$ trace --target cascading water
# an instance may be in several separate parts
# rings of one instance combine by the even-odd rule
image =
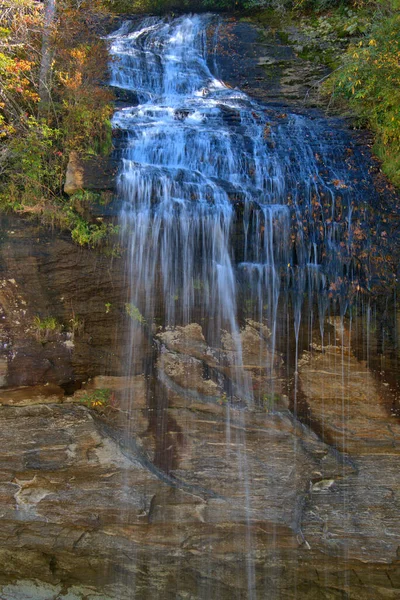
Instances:
[[[189,404],[202,399],[224,405],[226,459],[237,474],[235,512],[242,508],[246,594],[237,598],[278,598],[256,583],[253,523],[262,517],[279,525],[280,517],[252,505],[257,480],[247,452],[246,415],[260,407],[272,414],[288,389],[293,412],[297,415],[299,339],[302,321],[306,318],[309,332],[319,326],[321,347],[325,346],[326,316],[338,313],[342,319],[360,283],[353,243],[353,219],[366,211],[361,199],[369,185],[369,174],[359,170],[356,178],[351,169],[357,149],[348,154],[350,142],[344,133],[316,115],[287,114],[283,109],[261,106],[239,90],[230,88],[215,76],[215,55],[208,51],[219,21],[214,15],[187,15],[174,19],[153,17],[124,23],[110,38],[112,85],[137,94],[137,104],[120,109],[114,116],[113,125],[119,132],[118,156],[122,159],[117,193],[124,203],[120,218],[123,242],[128,249],[126,311],[131,321],[131,343],[127,353],[127,375],[134,376],[142,369],[146,376],[147,395],[155,415],[156,439],[153,464],[176,483],[181,475],[179,460],[173,453],[167,413],[171,394]],[[178,335],[190,333],[194,360],[187,361],[186,392],[168,360]],[[190,387],[190,374],[197,359],[216,390],[214,396]],[[135,394],[127,397],[129,423],[126,436],[133,435]],[[213,599],[219,590],[202,585],[197,597]],[[197,493],[208,480],[205,473],[200,486],[195,473],[190,484]],[[259,464],[261,476],[269,477],[268,464]],[[294,331],[294,360],[287,349],[291,344]],[[282,385],[285,357],[288,383]],[[212,571],[212,552],[204,551]],[[147,352],[142,348],[147,337]],[[231,428],[232,410],[235,423]]]
[[[116,112],[113,125],[125,133],[119,192],[125,203],[121,219],[130,250],[130,279],[135,290],[131,300],[150,322],[157,317],[166,326],[190,323],[199,311],[207,323],[207,335],[216,345],[222,330],[230,331],[239,346],[237,301],[239,277],[242,291],[249,288],[258,319],[266,315],[274,336],[282,274],[295,290],[296,324],[299,318],[306,278],[319,290],[325,288],[327,270],[332,282],[343,273],[343,261],[336,260],[335,253],[343,243],[342,224],[350,228],[352,206],[346,199],[348,171],[342,155],[345,143],[323,144],[330,132],[319,123],[298,115],[271,115],[284,121],[280,127],[270,128],[270,116],[240,91],[230,89],[212,75],[207,64],[206,35],[211,16],[181,17],[171,22],[153,18],[141,23],[136,31],[134,24],[126,23],[112,37],[112,85],[137,92],[139,105]],[[340,186],[341,210],[347,213],[339,224],[335,214],[336,181]],[[321,193],[330,197],[331,214],[323,215]],[[240,218],[242,242],[233,239]],[[289,233],[291,221],[294,225],[295,245]],[[310,218],[307,229],[303,228],[305,214]],[[324,244],[325,256],[321,256],[321,240]],[[321,299],[321,317],[325,313]]]

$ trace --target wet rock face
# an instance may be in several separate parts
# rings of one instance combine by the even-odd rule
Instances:
[[[100,373],[123,375],[124,358],[129,326],[129,318],[124,308],[126,300],[126,290],[124,282],[124,268],[122,260],[76,246],[70,239],[18,218],[2,216],[2,226],[0,276],[0,334],[1,338],[0,361],[2,385],[7,387],[53,383],[60,385],[79,382]]]
[[[320,480],[311,484],[309,505],[305,511],[303,525],[309,536],[308,540],[324,539],[331,548],[339,551],[338,539],[347,531],[353,531],[346,544],[347,555],[353,559],[364,562],[368,553],[368,560],[391,566],[386,574],[389,579],[392,566],[397,564],[394,572],[398,574],[398,553],[399,531],[396,517],[400,487],[400,480],[395,466],[400,452],[400,428],[398,420],[388,409],[385,399],[388,384],[377,379],[368,368],[365,361],[358,360],[351,345],[350,330],[336,319],[334,324],[336,332],[336,344],[324,348],[316,347],[303,354],[299,370],[301,386],[311,413],[321,425],[321,436],[351,460],[356,470],[350,477],[337,480]],[[325,496],[337,497],[349,502],[348,507],[340,511],[333,510]],[[353,511],[353,502],[356,498],[357,510]],[[359,543],[361,530],[363,542]],[[393,586],[398,589],[398,582]]]
[[[218,29],[218,76],[223,80],[230,83],[234,87],[240,88],[253,97],[263,102],[274,103],[282,105],[315,107],[321,104],[316,83],[330,72],[325,66],[298,57],[293,46],[287,42],[284,24],[281,25],[282,32],[277,31],[276,25],[257,28],[255,24],[226,19]]]
[[[193,323],[184,327],[168,328],[157,337],[162,343],[158,367],[159,378],[168,389],[178,391],[181,395],[204,401],[208,400],[225,404],[229,401],[240,405],[246,402],[245,398],[238,396],[234,386],[235,368],[239,361],[237,354],[237,345],[227,331],[222,332],[220,347],[212,347],[207,343],[200,325]],[[269,410],[278,406],[287,408],[287,398],[282,391],[282,359],[278,352],[272,353],[270,345],[270,333],[269,328],[248,318],[240,332],[240,343],[241,349],[240,364],[243,364],[243,378],[248,378],[259,409]],[[273,389],[275,393],[273,398],[261,397],[258,390]],[[273,371],[268,367],[272,361]]]
[[[201,327],[196,323],[159,333],[158,388],[150,396],[145,377],[98,377],[67,400],[56,386],[32,389],[29,404],[26,389],[1,392],[0,427],[5,439],[0,454],[2,525],[0,532],[1,596],[7,599],[131,598],[133,588],[138,597],[148,599],[159,593],[163,598],[248,598],[249,568],[255,589],[262,596],[268,579],[268,588],[275,597],[380,599],[396,598],[400,584],[398,550],[400,534],[397,516],[399,425],[381,407],[378,383],[347,346],[334,345],[304,353],[300,360],[299,385],[314,416],[325,427],[320,435],[296,419],[285,406],[284,395],[273,404],[249,405],[226,403],[226,382],[229,375],[230,344],[224,339],[225,351],[208,346]],[[98,391],[108,390],[109,400],[103,407],[87,410],[88,400]],[[255,338],[251,338],[253,351],[245,368],[254,373]],[[267,329],[257,339],[258,347],[269,339]],[[280,356],[275,366],[279,374],[284,358]],[[243,340],[247,338],[249,324],[242,329]],[[372,426],[366,436],[367,421]]]

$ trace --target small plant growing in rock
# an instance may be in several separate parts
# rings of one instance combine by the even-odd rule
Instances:
[[[280,400],[280,395],[276,393],[265,393],[262,398],[262,404],[266,412],[270,412],[274,409],[276,405]]]
[[[75,337],[75,335],[76,335],[82,332],[82,331],[84,327],[84,323],[83,319],[80,318],[74,314],[73,314],[72,318],[69,320],[69,324],[71,332],[71,337],[73,341]]]
[[[125,311],[128,316],[134,321],[139,323],[143,325],[146,324],[146,320],[140,312],[138,308],[132,303],[126,303],[125,306]]]
[[[106,388],[101,388],[89,392],[82,396],[81,401],[84,404],[89,408],[103,408],[111,405],[112,399],[112,394],[110,389]]]
[[[46,341],[51,333],[55,333],[61,331],[61,326],[58,322],[56,318],[52,317],[47,317],[42,319],[37,315],[35,315],[33,323],[37,339],[42,342]]]
[[[228,398],[226,392],[224,392],[219,398],[217,401],[219,405],[227,405],[228,403]]]

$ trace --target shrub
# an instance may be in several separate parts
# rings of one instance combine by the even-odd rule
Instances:
[[[63,175],[62,163],[58,146],[60,131],[47,125],[44,120],[30,116],[25,119],[25,135],[20,134],[12,138],[9,143],[8,152],[9,186],[6,190],[6,202],[13,205],[14,209],[22,212],[24,208],[34,206],[41,202],[44,197],[60,193]]]
[[[395,184],[400,186],[400,27],[400,14],[392,16],[383,16],[379,22],[373,26],[368,36],[349,48],[344,59],[343,67],[335,73],[325,87],[326,91],[333,95],[333,98],[346,98],[359,117],[362,123],[370,127],[376,135],[374,150],[382,162],[383,169]]]
[[[87,223],[63,195],[63,182],[68,154],[73,149],[83,154],[108,154],[112,148],[111,116],[113,109],[113,94],[102,85],[107,78],[108,58],[106,43],[101,37],[103,14],[101,10],[101,0],[82,0],[78,1],[62,0],[57,1],[57,22],[53,23],[50,36],[52,57],[48,91],[50,102],[41,102],[39,77],[43,38],[46,34],[43,5],[33,0],[3,0],[4,10],[0,15],[0,138],[3,143],[0,153],[0,208],[38,216],[44,221],[72,230],[73,240],[82,245],[95,246],[103,243],[116,230],[112,225]]]

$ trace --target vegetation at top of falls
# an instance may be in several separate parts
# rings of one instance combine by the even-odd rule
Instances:
[[[349,109],[357,118],[359,126],[371,129],[375,137],[373,149],[378,158],[382,161],[382,170],[395,185],[400,186],[400,0],[383,0],[362,5],[356,10],[351,11],[351,20],[341,21],[338,12],[318,17],[315,29],[329,35],[329,29],[334,32],[331,38],[331,46],[339,40],[338,49],[333,54],[333,60],[329,65],[335,69],[323,84],[321,90],[327,99],[329,108],[338,107],[343,114]],[[343,38],[346,42],[343,48]]]
[[[145,13],[145,12],[161,14],[170,11],[202,11],[206,10],[219,11],[235,11],[254,8],[255,3],[251,0],[104,0],[104,5],[112,12],[129,14],[130,13]],[[257,3],[262,5],[263,3]]]
[[[104,9],[100,0],[57,0],[54,15],[50,21],[46,10],[54,0],[42,4],[32,0],[2,0],[0,10],[0,137],[2,144],[0,152],[0,208],[40,218],[44,223],[50,223],[71,231],[73,239],[81,245],[95,246],[103,242],[114,229],[102,223],[89,223],[76,209],[73,202],[62,192],[69,152],[73,150],[83,155],[108,154],[112,148],[111,118],[113,110],[113,95],[103,84],[107,78],[108,58],[106,43],[102,38],[108,13]],[[47,53],[50,58],[48,66],[44,60]]]
[[[262,15],[274,11],[282,13],[296,12],[297,17],[302,14],[312,15],[331,10],[337,10],[342,11],[347,8],[353,9],[355,13],[372,12],[376,9],[380,10],[388,6],[395,10],[397,6],[398,0],[103,0],[103,6],[112,12],[121,14],[150,13],[164,13],[175,10],[180,11],[190,11],[194,12],[203,10],[222,11],[255,14],[262,18]]]
[[[129,14],[136,13],[152,13],[161,14],[171,11],[225,11],[234,12],[276,10],[280,12],[299,8],[303,9],[325,9],[329,7],[342,5],[344,3],[339,0],[104,0],[104,5],[112,12]]]
[[[325,84],[325,92],[330,95],[332,100],[345,99],[358,116],[360,123],[369,127],[375,134],[375,142],[374,149],[377,155],[382,161],[383,170],[395,185],[400,186],[400,14],[389,13],[376,22],[365,37],[350,45],[339,68]]]

